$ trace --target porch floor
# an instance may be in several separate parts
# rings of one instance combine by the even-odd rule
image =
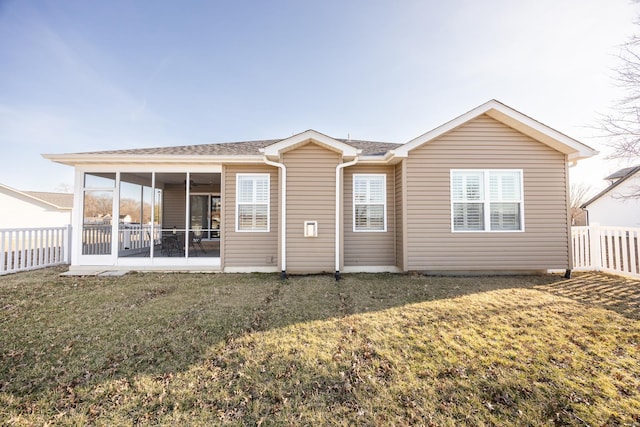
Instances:
[[[102,269],[92,270],[70,270],[59,275],[64,276],[97,276],[116,277],[123,276],[131,270],[106,270]]]
[[[207,241],[203,240],[199,246],[197,243],[189,246],[188,257],[207,257],[220,258],[220,240],[215,240]],[[184,253],[183,248],[173,247],[168,249],[161,244],[156,244],[154,247],[154,258],[167,258],[184,257]],[[118,256],[121,258],[149,258],[150,254],[149,247],[136,252],[126,253],[122,253]]]

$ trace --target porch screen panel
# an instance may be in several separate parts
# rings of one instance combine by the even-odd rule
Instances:
[[[121,173],[120,180],[118,233],[118,246],[119,256],[136,257],[149,257],[151,246],[154,241],[152,234],[156,234],[151,226],[152,186],[152,173]]]
[[[111,253],[113,210],[113,194],[115,186],[115,174],[111,173],[86,173],[84,179],[83,202],[82,255],[108,255]]]

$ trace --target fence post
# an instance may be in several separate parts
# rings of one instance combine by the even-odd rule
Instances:
[[[5,249],[5,231],[0,231],[0,273],[2,273],[7,269],[8,259],[8,255]]]
[[[590,266],[596,271],[601,271],[602,266],[601,262],[602,258],[601,251],[601,232],[599,223],[592,223],[589,227],[590,256]]]
[[[71,260],[72,232],[72,228],[71,224],[67,224],[66,229],[63,240],[64,240],[63,247],[64,245],[64,258],[66,258],[62,261],[67,264],[71,264]]]

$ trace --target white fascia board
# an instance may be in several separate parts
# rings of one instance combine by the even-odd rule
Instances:
[[[141,163],[148,164],[191,164],[214,163],[263,163],[263,155],[257,155],[219,156],[203,156],[159,155],[111,155],[89,154],[42,154],[43,157],[52,161],[70,166],[74,166],[92,164],[137,164]]]
[[[291,150],[300,145],[313,141],[334,151],[339,152],[345,157],[356,157],[359,152],[356,148],[328,136],[320,133],[314,130],[308,130],[273,144],[260,150],[268,157],[275,158],[279,157],[281,153]]]
[[[492,108],[486,112],[487,115],[531,137],[568,156],[570,161],[575,161],[597,155],[598,151],[562,133],[502,104],[498,103],[496,107]]]
[[[386,156],[382,156],[378,155],[376,156],[368,155],[370,156],[364,155],[366,156],[360,156],[358,162],[358,164],[376,164],[380,165],[384,164],[385,165],[390,164],[389,158]]]
[[[506,125],[563,153],[568,155],[569,160],[574,161],[597,155],[598,151],[543,124],[495,100],[491,100],[456,118],[410,141],[394,150],[395,157],[407,157],[410,151],[439,137],[465,123],[481,115],[485,114]]]

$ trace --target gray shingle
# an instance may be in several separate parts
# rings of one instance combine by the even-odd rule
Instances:
[[[633,174],[637,171],[640,170],[640,166],[632,166],[634,167],[629,167],[621,169],[613,173],[605,178],[607,180],[614,180],[626,177],[627,176]]]
[[[23,191],[23,193],[35,198],[51,204],[60,208],[64,208],[71,209],[73,206],[73,194],[69,193],[42,192],[28,191]]]
[[[276,140],[264,140],[206,144],[165,147],[113,150],[80,153],[82,154],[113,155],[195,155],[218,156],[249,155],[260,155],[260,149],[276,143],[282,140],[274,139]],[[401,145],[402,144],[369,141],[339,139],[337,140],[361,150],[363,155],[382,155],[388,151]]]
[[[392,150],[402,145],[398,143],[380,142],[357,140],[337,139],[346,144],[362,150],[362,155],[384,155],[387,151]]]

